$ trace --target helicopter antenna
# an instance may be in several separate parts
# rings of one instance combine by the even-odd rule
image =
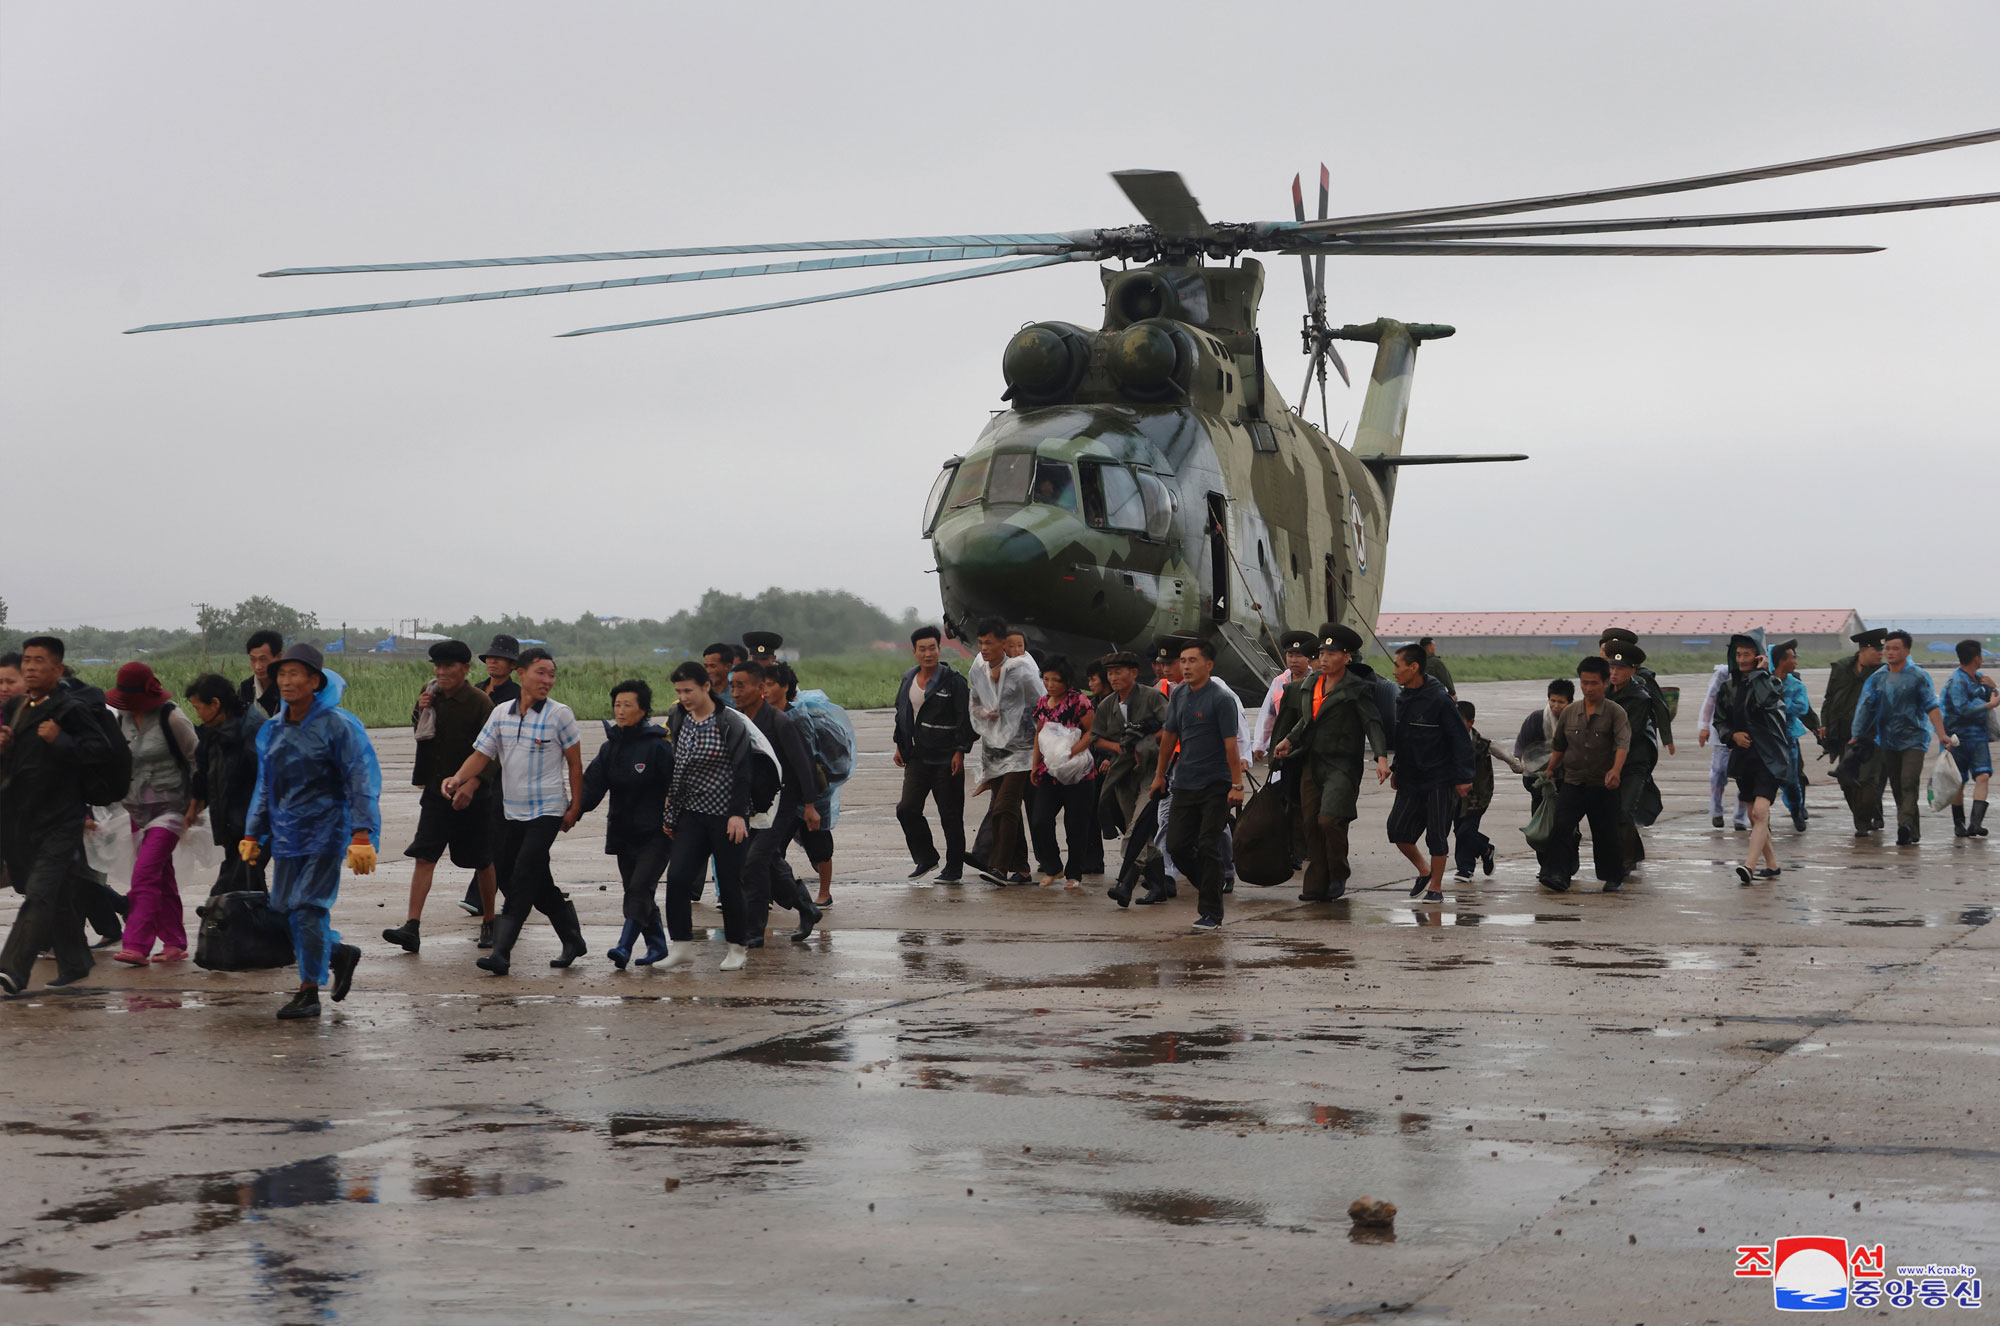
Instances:
[[[1352,386],[1348,371],[1333,343],[1334,339],[1326,318],[1325,277],[1325,253],[1310,256],[1300,253],[1306,298],[1306,310],[1301,333],[1304,353],[1310,356],[1308,372],[1299,400],[1298,412],[1303,418],[1315,377],[1319,384],[1324,432],[1330,424],[1326,396],[1326,365],[1329,357],[1345,385]],[[1323,162],[1320,167],[1318,214],[1320,220],[1326,220],[1330,198],[1330,172]],[[1300,226],[1306,223],[1301,176],[1295,174],[1292,189],[1295,217]]]

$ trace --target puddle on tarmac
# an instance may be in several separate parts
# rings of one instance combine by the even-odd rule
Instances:
[[[38,1267],[17,1267],[0,1274],[0,1283],[20,1288],[29,1293],[46,1293],[53,1292],[64,1285],[86,1278],[83,1273]]]
[[[290,1209],[344,1202],[391,1203],[522,1195],[560,1186],[560,1181],[532,1174],[418,1162],[413,1165],[386,1164],[378,1160],[325,1156],[258,1171],[180,1176],[128,1185],[42,1213],[40,1219],[83,1225],[107,1223],[129,1214],[171,1205],[193,1205],[211,1208],[198,1216],[195,1229],[178,1232],[204,1232],[268,1210]]]
[[[1104,1194],[1101,1199],[1111,1210],[1174,1225],[1233,1224],[1265,1224],[1265,1208],[1259,1203],[1227,1199],[1178,1190],[1155,1190],[1151,1191]]]

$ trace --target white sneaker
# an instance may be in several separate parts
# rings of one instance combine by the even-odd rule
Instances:
[[[669,941],[669,953],[654,965],[657,969],[666,969],[688,965],[692,961],[694,948],[693,940],[677,942]]]
[[[719,970],[726,971],[733,971],[741,969],[746,965],[748,950],[744,945],[730,944],[725,957],[719,965]]]

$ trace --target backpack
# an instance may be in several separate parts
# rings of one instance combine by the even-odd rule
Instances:
[[[848,780],[853,774],[856,762],[855,739],[850,721],[844,709],[827,699],[822,691],[803,692],[789,712],[803,726],[812,752],[819,785],[818,791],[823,795]]]
[[[86,803],[92,806],[106,806],[120,803],[130,791],[134,769],[131,749],[113,711],[103,704],[99,691],[96,704],[83,697],[77,699],[88,721],[94,722],[108,748],[104,757],[79,765],[79,789]]]

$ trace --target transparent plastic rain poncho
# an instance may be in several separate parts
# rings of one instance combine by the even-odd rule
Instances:
[[[299,724],[288,721],[285,710],[263,724],[257,735],[258,775],[245,835],[267,843],[274,858],[344,853],[354,832],[365,830],[379,847],[381,774],[373,747],[359,718],[338,707],[346,684],[336,672],[326,671],[327,686],[316,695],[305,718]]]
[[[854,727],[846,711],[832,701],[822,689],[801,689],[791,707],[795,710],[806,710],[813,722],[831,721],[844,730],[849,750],[859,750]],[[826,831],[835,827],[840,814],[842,781],[832,785],[828,792],[814,803],[822,819],[821,828]]]

